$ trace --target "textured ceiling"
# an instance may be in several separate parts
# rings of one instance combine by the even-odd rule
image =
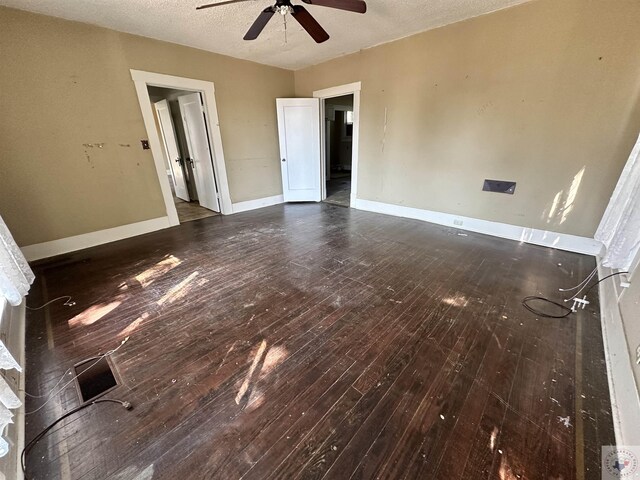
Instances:
[[[196,11],[195,6],[215,0],[0,0],[0,4],[25,10],[101,26],[124,32],[135,34],[294,70],[426,30],[522,3],[529,0],[367,0],[368,12],[364,15],[317,6],[304,5],[332,37],[324,44],[316,44],[289,15],[287,24],[288,42],[284,44],[284,26],[282,17],[275,15],[256,41],[243,41],[242,37],[263,8],[272,4],[273,0],[249,0],[245,3],[234,4]],[[300,4],[300,0],[292,0],[293,4]]]

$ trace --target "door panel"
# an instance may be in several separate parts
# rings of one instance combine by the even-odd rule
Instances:
[[[283,193],[285,202],[307,201],[321,201],[320,128],[319,99],[309,98],[311,99],[277,99],[277,110],[283,186]]]
[[[199,92],[178,97],[186,137],[193,169],[198,197],[200,205],[213,211],[220,212],[220,208],[216,190],[216,186],[212,155],[209,143],[209,136],[204,111]]]
[[[184,174],[183,165],[184,160],[180,157],[175,130],[171,114],[167,100],[162,100],[154,104],[160,128],[164,143],[165,151],[174,185],[175,193],[177,197],[188,202],[190,200],[187,186]]]

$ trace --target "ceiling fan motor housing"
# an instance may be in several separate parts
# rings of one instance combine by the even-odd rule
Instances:
[[[289,0],[277,0],[275,5],[272,7],[274,12],[278,13],[284,16],[293,12],[293,7]]]

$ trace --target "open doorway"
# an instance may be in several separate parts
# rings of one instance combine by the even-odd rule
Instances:
[[[325,202],[346,207],[350,207],[353,144],[354,108],[354,94],[324,99],[324,130],[325,136],[324,140],[325,162],[326,194]]]
[[[321,136],[321,199],[325,202],[341,206],[357,208],[357,191],[359,148],[359,118],[361,82],[350,83],[313,92],[313,97],[320,100]]]
[[[180,223],[210,217],[220,212],[213,170],[202,165],[196,167],[196,158],[204,158],[207,163],[211,165],[211,155],[208,140],[206,119],[202,113],[203,100],[200,92],[195,92],[151,86],[148,86],[148,91],[160,140],[173,200],[175,204]]]
[[[326,201],[341,206],[358,208],[357,190],[359,145],[359,116],[361,81],[313,92],[313,98],[280,98],[276,99],[283,193],[284,202]]]
[[[143,140],[143,147],[150,148],[166,209],[169,226],[180,225],[177,206],[182,202],[196,200],[196,206],[225,215],[232,214],[233,210],[229,189],[215,96],[215,88],[212,82],[130,69],[149,141]],[[164,149],[169,145],[157,119],[159,112],[168,126],[171,122],[175,133],[182,124],[184,139],[182,148],[176,134],[174,147]],[[171,99],[177,99],[180,119],[171,110]],[[156,106],[162,100],[168,101]],[[155,95],[152,102],[151,94]]]

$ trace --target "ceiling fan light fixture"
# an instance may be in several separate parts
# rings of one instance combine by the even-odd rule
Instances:
[[[275,6],[276,12],[283,16],[284,16],[293,12],[293,7],[290,5],[283,5],[279,6]]]

